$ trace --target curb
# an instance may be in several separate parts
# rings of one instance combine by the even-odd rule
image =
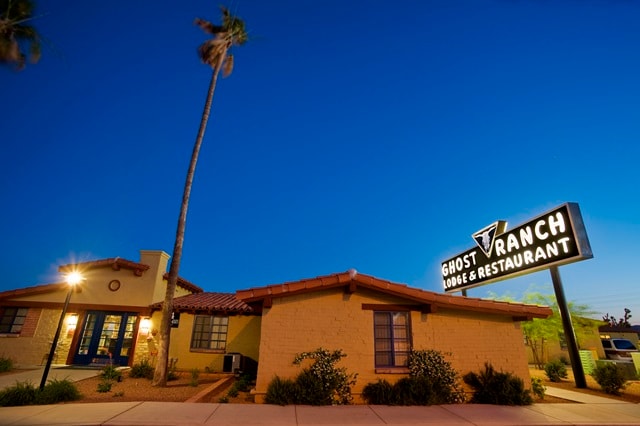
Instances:
[[[211,385],[185,401],[187,403],[195,403],[202,402],[207,396],[211,394],[218,389],[226,385],[230,382],[234,380],[234,376],[230,376],[218,380]]]

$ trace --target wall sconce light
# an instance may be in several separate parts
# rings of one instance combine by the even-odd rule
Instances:
[[[150,318],[146,317],[142,318],[140,326],[140,333],[144,335],[148,335],[149,333],[151,323]]]
[[[67,321],[67,329],[68,331],[72,331],[76,329],[77,324],[78,320],[78,314],[70,314],[67,318],[66,323]]]

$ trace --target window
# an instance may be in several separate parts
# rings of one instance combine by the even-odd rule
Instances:
[[[195,318],[191,342],[191,349],[203,349],[224,350],[226,347],[226,341],[228,326],[228,317],[224,316],[211,316],[197,315]]]
[[[25,322],[28,310],[28,308],[8,307],[1,310],[0,323],[0,333],[19,334],[21,331]]]
[[[376,311],[374,315],[375,367],[406,367],[408,364],[408,359],[411,348],[410,312],[388,312]]]

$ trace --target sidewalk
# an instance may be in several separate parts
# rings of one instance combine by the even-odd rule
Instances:
[[[34,386],[39,387],[41,381],[44,368],[43,366],[24,366],[18,372],[14,372],[7,374],[0,375],[0,390],[14,385],[18,382],[31,382]],[[81,380],[98,375],[101,370],[94,368],[82,368],[70,367],[66,365],[53,364],[47,376],[47,381],[54,380],[62,380],[67,379],[75,382]]]
[[[570,400],[579,401],[574,403],[542,404],[520,407],[466,404],[421,407],[375,406],[362,405],[322,407],[300,406],[280,406],[257,404],[179,403],[141,402],[82,403],[0,408],[0,425],[26,426],[31,425],[243,425],[280,425],[284,426],[339,425],[371,426],[376,425],[431,425],[466,426],[497,425],[501,426],[520,425],[542,426],[553,425],[640,425],[640,405],[555,388],[547,387],[547,394]],[[53,368],[48,378],[79,380],[100,373],[96,370]],[[0,388],[24,380],[29,374],[35,384],[39,384],[42,368],[0,377]]]

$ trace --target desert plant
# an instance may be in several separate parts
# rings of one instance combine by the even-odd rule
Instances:
[[[172,362],[169,368],[167,375],[167,381],[171,381],[176,380],[180,377],[179,376],[177,372],[177,360],[173,362]]]
[[[277,405],[282,405],[282,406],[296,403],[298,390],[296,383],[290,379],[283,379],[277,376],[275,376],[268,385],[265,396],[265,403]]]
[[[122,376],[122,373],[118,368],[111,364],[106,364],[102,369],[100,375],[100,377],[104,379],[105,380],[111,380],[120,381]]]
[[[626,388],[626,380],[623,369],[613,362],[609,362],[597,366],[593,371],[592,375],[596,381],[607,394],[620,395],[620,390]]]
[[[556,360],[546,363],[544,369],[546,375],[551,382],[560,382],[564,378],[568,377],[567,369],[564,363],[560,360]]]
[[[81,399],[81,395],[76,385],[71,381],[67,379],[61,380],[54,379],[49,381],[41,391],[36,394],[36,404],[53,404],[61,402],[74,401]]]
[[[252,385],[252,380],[251,376],[247,375],[242,375],[239,379],[239,380],[234,383],[234,385],[238,390],[242,392],[246,392],[250,390]]]
[[[135,364],[131,368],[129,373],[129,377],[134,378],[144,378],[151,379],[153,378],[154,368],[146,358]]]
[[[472,403],[485,404],[508,405],[530,405],[533,401],[530,391],[524,388],[524,383],[522,379],[509,373],[497,372],[489,363],[485,363],[485,369],[479,373],[471,372],[467,373],[463,378],[464,382],[473,388],[475,392],[471,400]]]
[[[0,392],[0,406],[20,406],[34,404],[37,396],[38,390],[31,382],[26,381],[24,382],[16,382],[16,384],[1,391]]]
[[[0,373],[5,372],[11,371],[13,368],[13,360],[10,358],[2,356],[1,358],[0,356]]]
[[[229,399],[228,396],[222,396],[224,397],[220,397],[218,400],[219,403],[229,403]]]
[[[101,393],[105,393],[111,391],[111,390],[113,383],[112,381],[107,379],[103,379],[99,384],[98,382],[97,391]]]
[[[536,397],[543,400],[546,392],[546,388],[543,384],[543,382],[541,378],[533,377],[531,379],[531,389],[533,393]]]
[[[199,383],[199,377],[200,373],[199,369],[195,368],[190,371],[191,375],[191,377],[189,385],[193,387],[197,387]]]

